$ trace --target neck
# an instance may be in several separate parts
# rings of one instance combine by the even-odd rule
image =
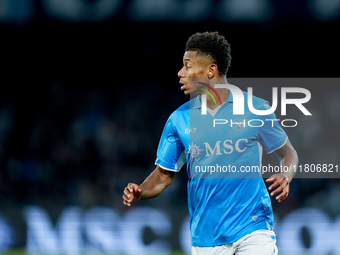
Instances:
[[[207,108],[213,110],[217,107],[221,105],[221,104],[217,96],[213,90],[209,89],[209,91],[214,97],[214,99],[209,96],[207,96]],[[216,88],[215,90],[217,93],[223,105],[227,100],[229,95],[229,91],[228,89],[220,88]],[[214,79],[210,80],[209,85],[213,88],[215,88],[215,84],[227,84],[227,80],[226,77],[221,77],[219,78],[212,78]],[[214,100],[215,98],[215,102]],[[216,101],[216,105],[215,103]]]

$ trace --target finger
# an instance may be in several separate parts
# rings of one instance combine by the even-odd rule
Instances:
[[[139,187],[139,185],[133,183],[129,183],[128,186],[129,191],[132,193],[138,194],[142,192],[141,191]]]
[[[286,188],[288,185],[289,187],[289,180],[288,182],[287,178],[283,179],[279,179],[279,183],[281,187]]]
[[[131,202],[132,200],[129,196],[128,198],[125,194],[122,196],[123,200],[124,200],[128,202]]]
[[[127,187],[130,192],[132,193],[134,190],[133,186],[136,184],[130,183],[129,183]]]
[[[280,186],[277,188],[272,192],[271,193],[270,195],[273,196],[281,192],[282,190],[283,192],[284,187],[282,186]]]
[[[132,186],[134,194],[135,193],[136,194],[140,194],[141,192],[141,191],[138,185],[137,186],[136,184]]]
[[[123,199],[123,204],[126,206],[130,207],[132,205],[130,203],[124,200]]]
[[[277,179],[276,179],[274,183],[269,186],[268,190],[271,190],[276,187],[280,185],[281,181]]]
[[[140,196],[142,191],[140,191],[142,190],[138,188],[136,192],[136,196],[139,197]]]
[[[123,199],[123,203],[124,205],[128,206],[129,202],[125,194],[123,194],[122,199]]]
[[[271,193],[271,196],[275,195],[280,192],[283,191],[287,186],[289,191],[289,183],[287,179],[283,179],[285,180],[281,180],[280,185],[280,187],[275,190]]]
[[[276,199],[279,201],[277,202],[281,202],[285,200],[288,196],[289,195],[285,192],[283,193],[276,197]]]
[[[277,202],[281,202],[287,198],[289,193],[289,186],[287,186],[283,189],[282,193],[275,197],[277,198],[274,198],[279,201]]]
[[[285,200],[287,198],[285,197],[281,198],[278,200],[279,203]]]
[[[280,195],[275,198],[280,202],[281,202],[287,198],[289,194],[289,186],[287,186]]]
[[[128,197],[132,196],[131,195],[131,193],[128,188],[125,188],[124,190],[124,194]]]

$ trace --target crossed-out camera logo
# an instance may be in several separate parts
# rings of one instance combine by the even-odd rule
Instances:
[[[207,115],[207,94],[214,103],[217,107],[217,102],[212,93],[213,92],[219,101],[220,105],[222,105],[221,97],[215,89],[228,89],[230,94],[232,92],[233,100],[233,115],[238,117],[234,119],[213,119],[213,127],[220,125],[225,125],[227,124],[235,130],[242,130],[244,126],[255,127],[260,127],[264,125],[266,121],[271,122],[272,126],[274,121],[279,121],[279,119],[264,119],[266,120],[259,119],[252,119],[246,120],[241,118],[245,113],[244,94],[241,89],[234,85],[228,84],[216,84],[212,86],[206,83],[200,82],[196,82],[197,84],[205,86],[203,87],[196,87],[202,92],[201,97],[201,115]],[[281,87],[281,115],[286,117],[287,105],[295,105],[304,115],[308,116],[312,115],[303,104],[308,102],[311,98],[311,94],[309,90],[299,87]],[[262,110],[256,109],[253,104],[253,87],[247,87],[247,105],[250,112],[258,116],[267,115],[274,113],[278,105],[278,87],[272,87],[272,106],[266,106],[266,109]],[[294,127],[298,125],[297,119],[281,119],[280,122],[283,127]],[[291,93],[299,93],[305,96],[301,98],[288,98],[287,95]]]

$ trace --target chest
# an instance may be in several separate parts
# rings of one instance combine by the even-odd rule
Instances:
[[[248,145],[253,141],[257,140],[259,127],[264,125],[263,120],[255,117],[249,112],[241,116],[235,116],[232,112],[232,107],[228,108],[220,109],[214,116],[208,113],[206,115],[202,115],[200,110],[190,110],[190,117],[185,120],[185,124],[182,128],[177,130],[178,133],[186,150],[194,146],[201,147],[203,146],[212,148],[217,147],[222,151],[230,152],[235,150],[241,152],[248,143]]]

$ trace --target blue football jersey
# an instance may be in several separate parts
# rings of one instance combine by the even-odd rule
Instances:
[[[269,194],[262,178],[261,167],[262,150],[271,153],[284,145],[288,139],[286,134],[278,122],[274,113],[267,115],[255,115],[249,110],[245,99],[245,115],[233,115],[233,96],[230,92],[227,102],[209,113],[202,115],[201,108],[201,98],[198,96],[184,104],[172,113],[165,126],[158,146],[156,164],[167,170],[178,172],[186,162],[187,163],[188,185],[188,203],[190,215],[190,226],[193,246],[210,247],[232,243],[247,234],[260,229],[273,229],[273,213]],[[252,98],[254,108],[258,110],[266,110],[270,107],[267,101],[254,96]],[[247,93],[243,92],[244,96],[247,100]]]

